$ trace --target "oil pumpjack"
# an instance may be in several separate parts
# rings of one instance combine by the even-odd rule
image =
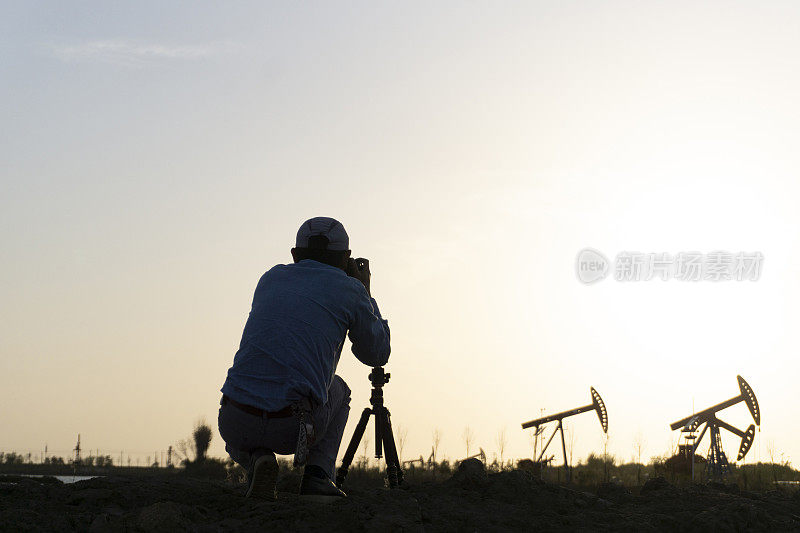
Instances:
[[[590,392],[592,403],[588,405],[559,413],[543,417],[526,422],[522,424],[522,428],[525,429],[533,427],[539,430],[539,427],[550,422],[556,421],[557,425],[547,442],[542,449],[536,462],[540,462],[547,448],[555,436],[557,432],[561,432],[562,450],[566,480],[569,483],[571,479],[571,475],[569,463],[567,457],[563,424],[563,419],[569,417],[593,410],[596,412],[601,424],[604,433],[608,433],[608,419],[607,410],[603,401],[598,392],[592,387],[590,387]]]
[[[710,444],[706,467],[709,478],[714,479],[724,478],[730,472],[730,466],[721,444],[720,429],[724,429],[740,437],[741,441],[736,461],[741,461],[749,451],[753,443],[755,435],[755,426],[760,424],[760,409],[755,395],[751,387],[741,376],[737,375],[740,394],[725,401],[672,423],[670,427],[673,431],[679,429],[693,441],[691,447],[691,465],[692,479],[694,479],[694,456],[706,432],[710,433]],[[718,412],[742,402],[746,405],[755,423],[743,431],[721,420],[717,416]],[[695,438],[693,433],[703,426],[699,436]]]

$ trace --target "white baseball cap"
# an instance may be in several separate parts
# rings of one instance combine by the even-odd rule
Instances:
[[[349,250],[349,237],[342,224],[338,221],[329,217],[315,217],[304,222],[300,227],[297,233],[296,242],[296,248],[309,248],[309,237],[318,236],[327,238],[326,250],[343,251]]]

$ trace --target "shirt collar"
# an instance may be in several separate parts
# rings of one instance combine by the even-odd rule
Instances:
[[[337,267],[311,259],[304,259],[295,264],[300,264],[306,266],[317,268],[328,269],[336,271],[342,274],[346,275],[346,273],[341,269]]]

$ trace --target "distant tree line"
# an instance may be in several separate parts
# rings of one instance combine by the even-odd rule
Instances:
[[[26,454],[19,454],[15,452],[0,452],[0,464],[13,465],[32,464],[32,457],[30,453]],[[113,466],[113,458],[109,455],[91,456],[82,458],[77,464],[77,466],[96,467],[109,467]],[[57,456],[48,456],[40,464],[51,465],[72,465],[76,464],[73,458],[67,459]]]

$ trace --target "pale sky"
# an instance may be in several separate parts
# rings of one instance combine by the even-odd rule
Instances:
[[[220,389],[239,342],[256,281],[272,265],[287,262],[299,223],[316,215],[338,217],[350,233],[353,254],[371,259],[372,291],[392,329],[391,381],[385,391],[394,424],[407,430],[404,458],[429,455],[433,429],[442,429],[441,456],[464,457],[463,430],[468,425],[491,458],[499,429],[507,429],[507,458],[530,455],[530,432],[519,428],[525,420],[590,403],[589,386],[597,388],[609,408],[609,451],[629,461],[638,434],[645,440],[645,457],[667,454],[678,437],[669,423],[737,394],[737,373],[753,386],[764,414],[749,460],[766,459],[769,442],[785,459],[800,460],[800,431],[796,426],[800,299],[797,197],[800,180],[800,5],[792,2],[383,2],[75,3],[18,1],[0,6],[0,243],[0,450],[69,454],[80,432],[84,449],[144,458],[187,436],[201,415],[216,428],[210,454],[225,456],[216,423]],[[584,286],[575,276],[575,255],[587,245],[605,252],[760,251],[766,258],[757,282],[615,282]],[[368,368],[355,361],[347,344],[338,370],[353,390],[348,438],[369,396]],[[603,448],[603,434],[594,414],[569,419],[576,459]],[[752,421],[741,404],[720,417],[744,430]],[[735,457],[739,439],[725,438],[727,455]]]

